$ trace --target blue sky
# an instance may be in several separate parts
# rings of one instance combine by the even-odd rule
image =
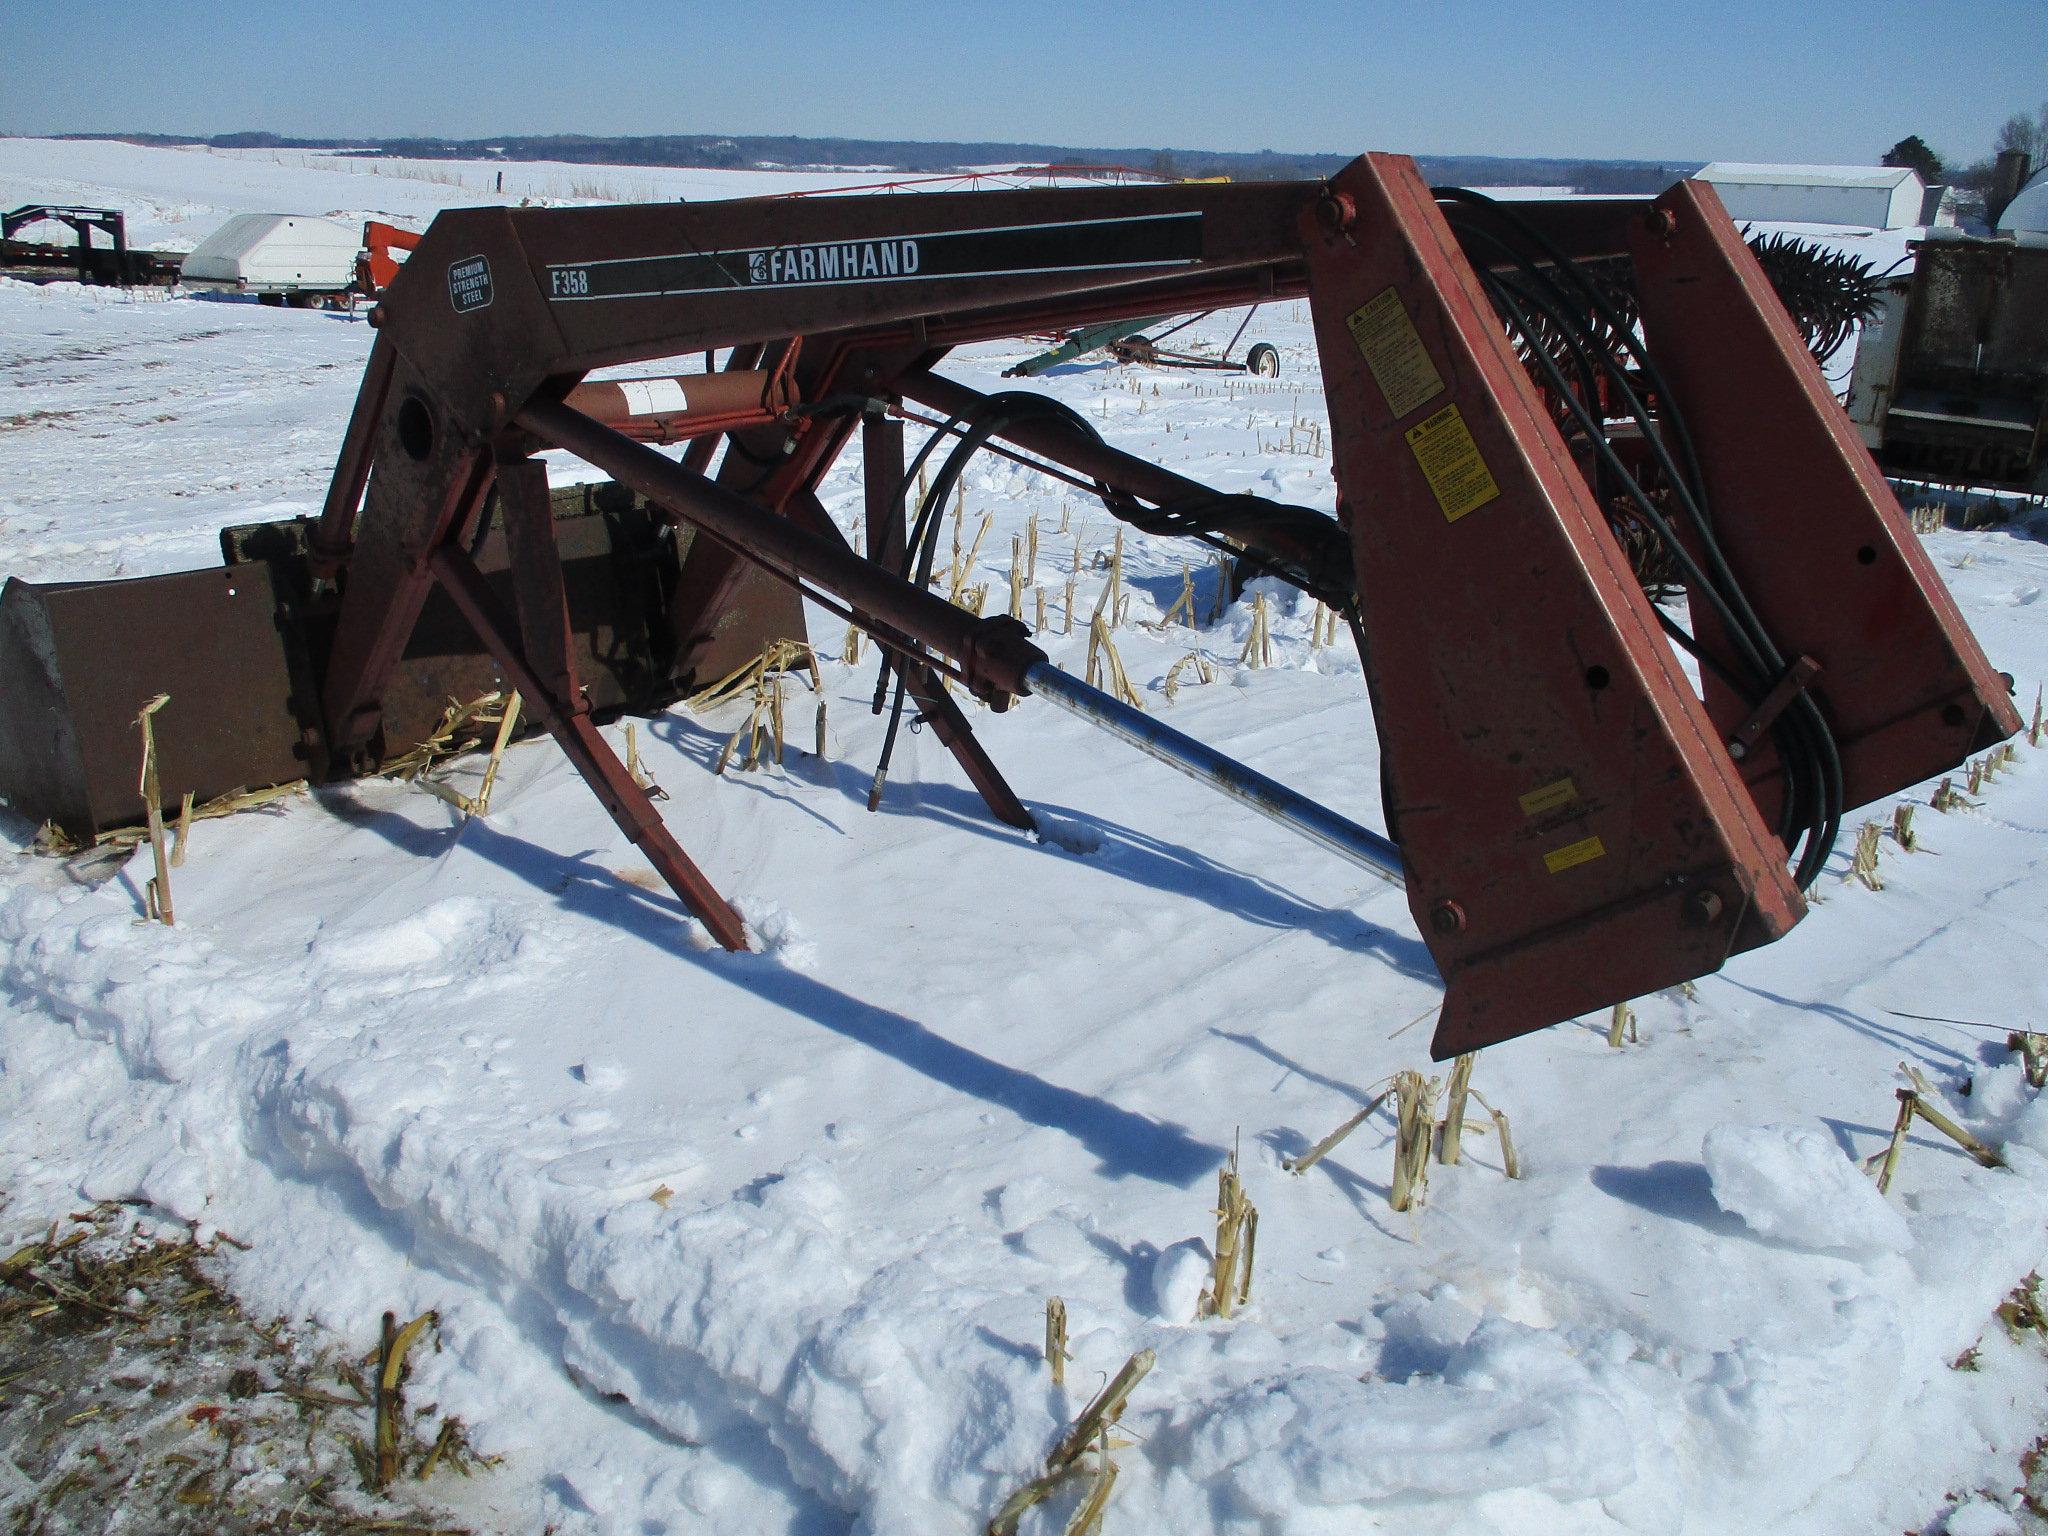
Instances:
[[[318,5],[216,0],[204,7],[150,8],[149,21],[103,27],[41,0],[0,0],[0,133],[133,130],[203,133],[255,128],[300,135],[731,132],[934,139],[1015,139],[1088,146],[1420,152],[1684,159],[1734,158],[1868,162],[1912,131],[1955,160],[1983,157],[2004,118],[2048,100],[2048,7],[2040,0],[1735,0],[1723,5],[1415,0],[1401,5],[1277,0],[1229,7],[1150,0],[1014,3],[847,0],[835,5],[654,3],[527,6],[466,0],[334,0]]]

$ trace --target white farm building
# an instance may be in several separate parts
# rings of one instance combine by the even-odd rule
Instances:
[[[1697,173],[1697,178],[1713,184],[1732,218],[1738,222],[1809,223],[1888,229],[1920,225],[1925,188],[1922,178],[1912,169],[1857,166],[1780,165],[1714,162]]]

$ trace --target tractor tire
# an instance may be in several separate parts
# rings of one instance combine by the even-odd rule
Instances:
[[[1246,353],[1245,370],[1250,375],[1268,378],[1277,377],[1280,370],[1277,350],[1268,343],[1256,343]]]

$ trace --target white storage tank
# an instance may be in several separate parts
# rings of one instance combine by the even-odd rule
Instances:
[[[2013,236],[2020,245],[2048,245],[2048,171],[2044,171],[2027,183],[2002,213],[1998,225],[1999,232]]]
[[[182,265],[181,280],[200,286],[221,287],[248,292],[340,292],[350,285],[363,238],[361,226],[320,217],[251,212],[232,217],[187,256]]]

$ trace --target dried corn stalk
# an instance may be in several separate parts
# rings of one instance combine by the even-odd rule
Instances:
[[[1224,555],[1220,551],[1213,557],[1218,579],[1217,594],[1206,623],[1213,625],[1222,617],[1229,604],[1231,577],[1230,567]]]
[[[1943,777],[1932,796],[1930,802],[1931,807],[1937,811],[1945,814],[1965,806],[1967,802],[1961,794],[1954,789],[1952,782],[1948,777]]]
[[[1102,687],[1135,708],[1143,709],[1143,702],[1132,685],[1111,639],[1109,630],[1099,615],[1091,620],[1089,648],[1086,669],[1086,681],[1091,687]]]
[[[182,798],[179,815],[174,831],[169,858],[170,865],[175,868],[183,866],[195,808],[195,792],[187,791]]]
[[[1374,1094],[1364,1106],[1300,1157],[1281,1161],[1283,1169],[1297,1175],[1304,1173],[1325,1157],[1362,1124],[1392,1096],[1392,1088]]]
[[[1504,1176],[1512,1180],[1519,1180],[1521,1176],[1518,1157],[1513,1143],[1510,1125],[1504,1113],[1490,1104],[1488,1100],[1475,1089],[1471,1096],[1486,1110],[1501,1144],[1502,1159]]]
[[[1120,1417],[1132,1392],[1154,1365],[1154,1351],[1147,1349],[1133,1355],[1081,1414],[1048,1457],[1045,1471],[1012,1494],[985,1527],[986,1536],[1014,1536],[1019,1518],[1083,1465],[1081,1458],[1091,1447],[1097,1451],[1098,1488],[1112,1448],[1107,1431]],[[1076,1518],[1093,1506],[1098,1524],[1106,1490],[1098,1501],[1092,1491]]]
[[[813,688],[821,688],[821,675],[817,658],[811,646],[799,641],[778,640],[765,647],[762,653],[712,684],[683,700],[683,707],[698,713],[755,690],[761,677],[769,673],[803,669],[810,675]]]
[[[1520,1170],[1507,1118],[1469,1084],[1476,1054],[1468,1053],[1454,1061],[1447,1097],[1446,1115],[1437,1132],[1438,1160],[1448,1165],[1460,1162],[1462,1135],[1467,1129],[1482,1133],[1488,1127],[1476,1123],[1468,1126],[1465,1121],[1464,1100],[1468,1097],[1480,1104],[1489,1117],[1492,1129],[1501,1142],[1503,1172],[1508,1179],[1520,1179]]]
[[[1634,1011],[1626,1000],[1614,1004],[1607,1041],[1611,1048],[1620,1049],[1625,1041],[1632,1042],[1637,1041],[1636,1019]]]
[[[1237,1170],[1238,1160],[1235,1151],[1219,1173],[1219,1193],[1215,1214],[1217,1223],[1211,1282],[1198,1302],[1197,1319],[1213,1316],[1229,1318],[1235,1306],[1249,1295],[1251,1250],[1250,1245],[1256,1226],[1256,1211],[1245,1194]]]
[[[978,558],[980,549],[993,523],[993,516],[985,513],[972,545],[963,558],[957,552],[958,527],[956,523],[956,554],[951,574],[949,598],[956,606],[964,606],[963,599],[967,578],[971,573]],[[986,590],[984,586],[980,591],[985,602]]]
[[[1884,889],[1878,870],[1882,826],[1872,820],[1863,824],[1859,831],[1852,856],[1851,874],[1873,891]]]
[[[1105,1511],[1119,1473],[1118,1467],[1110,1454],[1106,1433],[1097,1453],[1095,1481],[1065,1528],[1063,1536],[1096,1536],[1100,1532]]]
[[[297,780],[280,785],[232,792],[193,807],[190,819],[196,821],[219,818],[244,810],[260,808],[301,792],[306,788],[305,781]],[[148,835],[146,827],[123,827],[99,834],[95,841],[97,846],[131,846],[146,840]],[[50,830],[61,841],[46,848],[39,832],[37,851],[72,852],[77,848],[53,826]]]
[[[2025,1077],[2029,1085],[2036,1088],[2048,1087],[2048,1036],[2031,1031],[2017,1031],[2008,1034],[2007,1047],[2021,1055]]]
[[[653,785],[652,777],[646,771],[639,755],[636,723],[628,721],[625,727],[626,753],[625,767],[629,776],[638,787],[645,790]]]
[[[1432,1137],[1436,1081],[1411,1070],[1395,1075],[1396,1121],[1395,1161],[1389,1199],[1394,1211],[1408,1211],[1421,1203],[1426,1190],[1428,1163]]]
[[[1338,616],[1336,611],[1318,599],[1312,613],[1311,638],[1311,649],[1318,651],[1335,643]]]
[[[1877,1166],[1877,1189],[1881,1194],[1887,1193],[1910,1128],[1916,1118],[1924,1120],[1954,1141],[1982,1165],[1988,1167],[2005,1167],[2002,1156],[1956,1123],[1929,1101],[1935,1097],[1932,1087],[1918,1071],[1902,1063],[1901,1068],[1913,1086],[1894,1090],[1900,1106],[1889,1141],[1882,1152],[1864,1161],[1865,1172]]]
[[[1133,1392],[1157,1361],[1154,1350],[1145,1349],[1133,1354],[1082,1413],[1048,1459],[1048,1470],[1068,1467],[1095,1441],[1099,1434],[1120,1419]]]
[[[1916,851],[1918,847],[1917,836],[1913,830],[1914,806],[1909,803],[1901,803],[1895,806],[1891,830],[1894,839],[1904,851]]]
[[[1446,1095],[1446,1114],[1438,1130],[1437,1149],[1438,1162],[1448,1166],[1456,1166],[1460,1161],[1466,1103],[1470,1090],[1470,1081],[1477,1053],[1466,1053],[1455,1058],[1449,1080]]]
[[[174,926],[174,919],[167,854],[165,844],[156,746],[153,716],[169,702],[168,694],[158,694],[144,706],[136,721],[142,733],[142,759],[138,790],[144,802],[148,840],[152,849],[155,873],[145,888],[145,910],[148,916],[159,919],[167,926]]]
[[[1249,668],[1260,668],[1272,665],[1272,648],[1266,603],[1263,594],[1257,594],[1254,601],[1251,626],[1237,665]]]
[[[395,1479],[399,1469],[404,1371],[407,1352],[425,1329],[437,1323],[437,1314],[429,1310],[398,1329],[393,1312],[385,1312],[382,1317],[374,1407],[374,1487],[381,1490]]]
[[[1064,1387],[1066,1365],[1072,1358],[1068,1350],[1068,1327],[1067,1310],[1063,1298],[1054,1295],[1047,1300],[1045,1316],[1045,1357],[1049,1366],[1054,1387]]]
[[[416,783],[441,760],[466,753],[482,746],[487,734],[500,726],[506,706],[504,693],[493,691],[464,702],[451,699],[434,731],[404,754],[386,761],[379,771],[382,776]]]
[[[1195,597],[1191,569],[1187,562],[1183,560],[1183,585],[1179,596],[1159,621],[1159,628],[1169,627],[1177,621],[1189,628],[1195,627]]]
[[[1934,1105],[1937,1094],[1925,1077],[1915,1068],[1902,1064],[1902,1068],[1913,1085],[1915,1092],[1914,1113],[1919,1118],[1923,1118],[1954,1141],[1984,1167],[2005,1167],[2004,1157],[1962,1128]]]
[[[1207,659],[1199,652],[1192,651],[1179,658],[1170,668],[1165,679],[1163,691],[1168,703],[1172,702],[1177,692],[1181,671],[1191,666],[1197,683],[1206,684],[1214,681],[1213,669]]]
[[[473,815],[487,816],[504,754],[516,730],[521,710],[521,697],[515,690],[508,695],[502,708],[497,730],[483,776],[472,807]],[[628,726],[629,745],[633,743],[633,727]],[[650,781],[641,787],[649,787]]]

